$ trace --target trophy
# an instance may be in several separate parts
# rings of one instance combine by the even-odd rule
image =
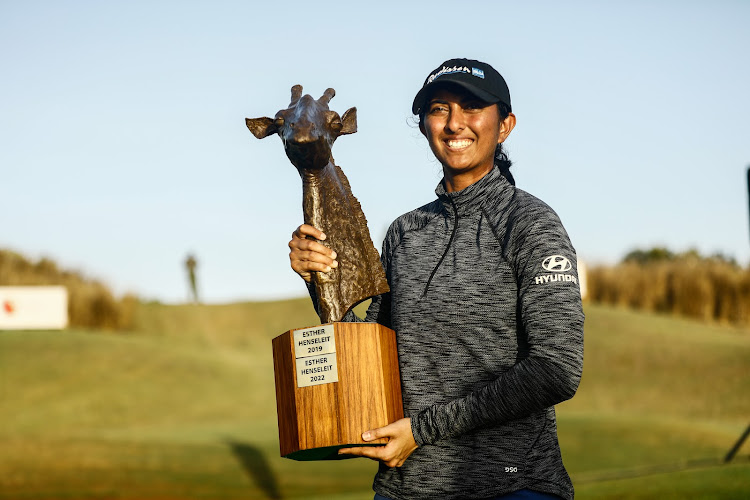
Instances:
[[[390,328],[374,323],[355,323],[341,322],[345,314],[357,304],[369,298],[389,291],[383,267],[369,234],[365,217],[341,168],[335,164],[331,152],[333,143],[338,136],[357,132],[356,108],[350,108],[341,116],[327,106],[336,93],[330,88],[318,99],[302,94],[302,86],[296,85],[291,88],[291,102],[288,108],[280,110],[273,119],[265,117],[246,120],[246,125],[257,139],[277,134],[281,137],[287,156],[302,178],[304,221],[327,234],[326,244],[337,253],[338,267],[327,273],[312,272],[317,310],[323,324],[289,331],[272,340],[281,456],[298,460],[320,460],[346,458],[337,454],[339,448],[357,446],[378,446],[384,444],[384,439],[366,443],[360,438],[363,431],[387,425],[403,417],[399,370],[395,334]]]

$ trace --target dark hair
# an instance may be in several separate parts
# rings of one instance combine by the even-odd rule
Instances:
[[[510,184],[515,186],[515,181],[510,169],[512,162],[503,147],[503,143],[499,143],[496,147],[495,152],[494,164],[497,166],[502,174]],[[507,105],[499,101],[497,104],[501,122],[509,116],[510,112]]]
[[[515,181],[510,169],[512,163],[501,142],[496,147],[494,157],[494,164],[510,184],[515,186]],[[497,104],[500,120],[501,122],[509,116],[510,111],[507,105],[499,101]],[[427,109],[422,109],[419,115],[419,125],[422,126],[424,122],[424,119]]]

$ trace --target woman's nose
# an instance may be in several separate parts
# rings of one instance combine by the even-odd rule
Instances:
[[[451,109],[446,124],[446,132],[455,133],[461,130],[465,127],[465,122],[463,112],[459,107],[455,107],[457,108]]]

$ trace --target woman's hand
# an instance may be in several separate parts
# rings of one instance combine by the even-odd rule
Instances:
[[[311,272],[328,272],[337,267],[338,265],[336,252],[332,250],[315,240],[324,241],[327,235],[310,225],[303,224],[293,232],[291,241],[289,243],[290,252],[289,256],[292,269],[304,279],[308,284],[311,280]],[[308,236],[314,239],[307,239]]]
[[[388,442],[384,446],[370,447],[362,447],[346,448],[340,449],[338,453],[365,457],[383,462],[387,467],[401,467],[405,461],[411,454],[418,447],[414,439],[411,428],[411,422],[409,418],[403,418],[395,422],[384,427],[364,432],[361,438],[367,442],[382,438],[388,438]]]

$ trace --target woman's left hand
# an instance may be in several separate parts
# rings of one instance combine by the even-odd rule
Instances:
[[[384,427],[364,432],[361,438],[367,442],[382,438],[388,438],[388,443],[382,446],[372,447],[367,446],[341,449],[338,453],[365,457],[383,462],[387,467],[401,467],[405,461],[411,454],[418,447],[414,439],[411,428],[411,422],[409,418],[403,418],[395,422]]]

